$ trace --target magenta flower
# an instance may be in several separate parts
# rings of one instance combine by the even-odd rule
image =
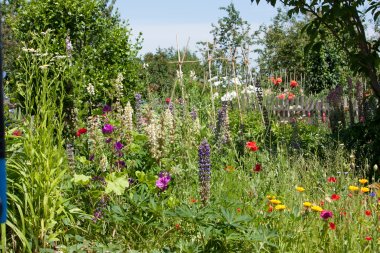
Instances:
[[[163,176],[165,177],[160,177],[156,182],[156,187],[157,187],[163,191],[167,189],[168,185],[169,181],[170,183],[171,177],[169,176]]]
[[[117,142],[114,144],[114,148],[118,151],[119,151],[123,148],[123,144],[122,143],[118,141],[119,142]]]
[[[102,129],[103,134],[109,134],[113,132],[114,128],[113,126],[109,124],[105,124],[103,128]]]
[[[103,108],[103,113],[111,112],[112,109],[110,105],[105,105]]]
[[[320,215],[321,218],[325,220],[326,220],[333,217],[333,213],[332,212],[327,210],[323,210]]]

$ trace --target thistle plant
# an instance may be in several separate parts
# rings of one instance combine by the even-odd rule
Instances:
[[[200,190],[201,200],[204,206],[206,205],[208,200],[210,196],[210,189],[211,171],[210,150],[210,146],[205,138],[201,143],[198,150],[199,160],[199,176]]]

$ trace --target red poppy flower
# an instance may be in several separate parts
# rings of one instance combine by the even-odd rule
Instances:
[[[372,239],[372,237],[368,236],[364,238],[366,239],[364,240],[371,241]]]
[[[371,214],[372,214],[370,210],[365,210],[365,215],[367,216],[371,216]]]
[[[82,136],[81,135],[86,133],[87,131],[87,129],[85,128],[81,128],[77,131],[76,136],[78,137]]]
[[[20,130],[17,130],[13,131],[12,135],[15,136],[21,136],[22,135],[22,131]]]
[[[330,221],[329,226],[331,230],[335,230],[336,228],[336,227],[335,223],[331,222]]]
[[[254,171],[256,172],[260,172],[261,170],[261,164],[257,163],[255,166]]]
[[[298,82],[294,80],[293,79],[290,83],[290,87],[293,88],[297,87],[298,86]]]
[[[282,78],[280,77],[279,76],[276,80],[277,85],[282,83]]]
[[[282,93],[283,94],[278,95],[277,98],[283,100],[285,99],[286,95]]]
[[[171,101],[171,99],[170,98],[166,98],[165,101],[168,105]]]
[[[252,151],[254,151],[254,152],[258,150],[259,148],[256,143],[257,142],[247,142],[246,145],[246,147]]]
[[[331,199],[335,201],[339,200],[340,198],[340,196],[336,194],[332,194]]]
[[[334,177],[329,177],[327,181],[331,183],[336,183],[337,179]]]

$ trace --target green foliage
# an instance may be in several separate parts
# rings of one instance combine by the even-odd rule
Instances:
[[[380,5],[375,1],[367,1],[363,0],[355,1],[346,1],[322,0],[312,1],[310,4],[300,0],[286,0],[281,2],[286,6],[290,7],[287,15],[291,16],[299,14],[308,15],[312,17],[307,23],[304,29],[311,39],[310,46],[315,43],[314,38],[323,40],[328,36],[333,36],[339,46],[346,54],[348,58],[348,63],[350,67],[354,72],[363,74],[367,76],[375,95],[380,99],[380,83],[378,77],[378,69],[380,65],[380,58],[379,54],[380,36],[371,39],[366,36],[366,32],[363,13],[371,13],[375,21],[379,19]],[[277,0],[265,0],[274,6]],[[250,0],[259,4],[260,0]]]
[[[149,92],[159,92],[159,94],[170,94],[173,86],[176,81],[177,77],[177,71],[179,71],[178,62],[178,53],[172,46],[171,48],[163,49],[159,48],[155,53],[148,53],[144,55],[145,76],[145,80],[149,85]],[[190,61],[183,64],[181,67],[183,74],[183,78],[191,82],[195,82],[198,78],[203,78],[203,69],[199,60],[195,53],[186,50],[186,55],[185,55],[185,50],[180,50],[181,60]],[[193,77],[191,73],[194,73]]]
[[[278,13],[274,19],[272,24],[266,27],[261,28],[264,37],[257,42],[265,48],[256,50],[259,54],[259,62],[260,70],[269,73],[285,69],[294,75],[297,80],[301,80],[301,75],[305,77],[303,85],[308,93],[319,93],[326,89],[330,89],[341,83],[345,82],[345,72],[348,67],[345,60],[346,56],[344,52],[340,51],[336,41],[332,36],[327,36],[314,38],[302,32],[303,27],[311,20],[305,16],[301,17],[290,17],[284,12],[278,9]],[[322,25],[319,30],[327,30]],[[315,44],[310,48],[311,41]]]
[[[15,18],[8,17],[7,22],[11,28],[15,39],[30,49],[36,49],[33,39],[34,34],[40,34],[48,31],[53,35],[46,52],[57,54],[63,57],[66,56],[70,62],[70,68],[71,74],[64,83],[66,94],[64,105],[67,114],[71,113],[74,106],[81,105],[90,100],[96,105],[112,99],[109,95],[113,82],[119,74],[123,74],[123,91],[127,98],[133,98],[134,92],[142,90],[141,82],[139,74],[141,66],[137,58],[137,54],[140,47],[140,37],[134,44],[131,40],[131,29],[119,19],[118,15],[113,13],[113,4],[108,4],[108,1],[92,0],[78,1],[80,0],[67,1],[61,0],[57,1],[49,0],[47,1],[26,1],[21,5]],[[20,92],[12,85],[20,80],[14,73],[23,72],[18,60],[8,66],[11,77],[10,87],[13,92]],[[90,83],[95,87],[95,94],[90,98],[87,88]],[[67,48],[70,41],[73,48]],[[37,52],[41,54],[45,52]]]

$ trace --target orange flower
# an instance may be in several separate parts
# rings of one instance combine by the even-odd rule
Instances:
[[[235,170],[235,168],[234,167],[229,165],[230,166],[226,166],[224,169],[225,171],[230,172],[234,172]]]

